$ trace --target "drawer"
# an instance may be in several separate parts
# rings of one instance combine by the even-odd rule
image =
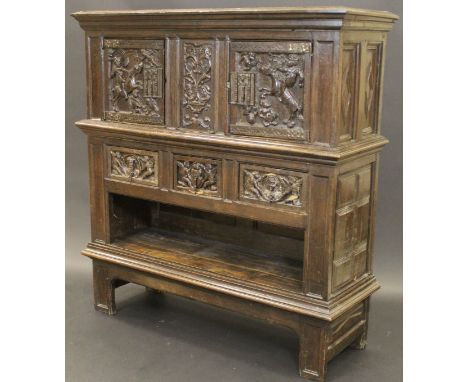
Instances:
[[[305,188],[306,174],[300,172],[282,169],[273,168],[250,164],[240,164],[239,169],[239,200],[244,201],[249,203],[264,204],[274,207],[296,209],[300,210],[305,208]]]
[[[211,158],[174,154],[173,159],[174,168],[173,171],[173,189],[181,192],[198,195],[221,197],[222,193],[222,164],[221,160]]]
[[[107,146],[106,151],[107,167],[106,176],[109,178],[127,182],[136,183],[153,186],[158,186],[159,182],[159,154],[156,152],[111,146]]]

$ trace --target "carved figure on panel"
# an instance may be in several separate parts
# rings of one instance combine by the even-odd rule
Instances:
[[[300,207],[302,205],[301,198],[302,187],[303,179],[299,177],[275,174],[276,173],[263,172],[252,170],[244,170],[244,177],[243,196],[252,199],[260,200],[265,202],[282,204]]]
[[[272,85],[268,88],[264,87],[260,88],[259,105],[255,114],[262,120],[264,126],[278,125],[278,112],[272,109],[272,105],[267,99],[268,96],[276,97],[278,101],[285,105],[289,112],[289,116],[282,121],[287,127],[291,128],[295,126],[298,120],[303,120],[302,110],[303,108],[292,89],[297,83],[299,87],[303,87],[304,75],[302,67],[303,63],[300,55],[296,54],[278,54],[268,53],[258,57],[255,52],[244,52],[240,54],[239,63],[244,70],[249,71],[255,68],[259,73],[269,77]],[[252,124],[256,122],[254,118],[249,118],[248,122]]]
[[[154,65],[156,61],[155,57],[151,55],[148,51],[142,50],[134,55],[136,62],[134,65],[129,67],[130,60],[129,55],[126,51],[121,49],[110,52],[110,58],[112,63],[110,77],[112,81],[111,96],[112,109],[116,112],[120,111],[119,101],[126,101],[131,111],[137,114],[154,115],[158,115],[159,109],[154,99],[143,97],[142,92],[144,84],[142,80],[137,79],[138,75],[142,74],[145,64],[146,63]]]
[[[148,43],[130,40],[105,40],[105,48],[110,65],[109,80],[110,102],[112,111],[105,112],[105,119],[118,121],[141,122],[162,122],[160,108],[162,101],[163,80],[162,49],[150,48],[144,48]]]

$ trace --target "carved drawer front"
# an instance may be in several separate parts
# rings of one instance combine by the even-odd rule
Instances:
[[[174,189],[180,191],[197,195],[215,196],[216,197],[221,195],[222,164],[220,160],[206,158],[178,155],[174,155]]]
[[[301,209],[304,208],[305,192],[305,174],[293,171],[276,169],[252,165],[240,164],[239,195],[239,199],[245,201],[270,205],[270,206]]]
[[[230,49],[230,78],[229,82],[230,94],[230,132],[234,134],[275,138],[293,140],[304,140],[308,139],[307,121],[309,98],[308,94],[310,73],[311,46],[309,42],[232,42]]]
[[[156,124],[164,125],[164,41],[160,40],[126,39],[104,39],[103,43],[105,66],[105,86],[106,98],[104,104],[104,119],[109,121]]]
[[[131,182],[155,186],[158,186],[158,175],[159,157],[157,152],[139,150],[117,147],[107,147],[107,174],[109,178]]]

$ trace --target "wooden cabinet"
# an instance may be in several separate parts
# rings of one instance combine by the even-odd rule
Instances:
[[[88,136],[92,240],[82,253],[93,260],[95,308],[109,314],[115,314],[114,288],[128,282],[183,296],[288,327],[299,335],[299,374],[313,380],[324,381],[327,362],[347,346],[365,347],[370,295],[379,288],[372,271],[373,239],[379,151],[388,141],[379,134],[386,35],[397,17],[391,13],[341,8],[308,8],[277,8],[80,12],[73,14],[86,32],[88,103],[88,118],[76,124]]]

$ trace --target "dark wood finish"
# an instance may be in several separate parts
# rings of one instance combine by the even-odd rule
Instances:
[[[88,101],[88,119],[76,123],[88,135],[92,240],[82,253],[93,260],[95,309],[112,315],[116,313],[114,288],[129,282],[146,286],[148,291],[176,294],[290,328],[299,336],[299,373],[307,379],[324,381],[328,361],[348,346],[362,350],[366,345],[370,297],[379,287],[372,272],[374,225],[379,151],[387,142],[380,132],[386,34],[397,17],[387,12],[325,7],[82,12],[73,14],[86,32]]]

